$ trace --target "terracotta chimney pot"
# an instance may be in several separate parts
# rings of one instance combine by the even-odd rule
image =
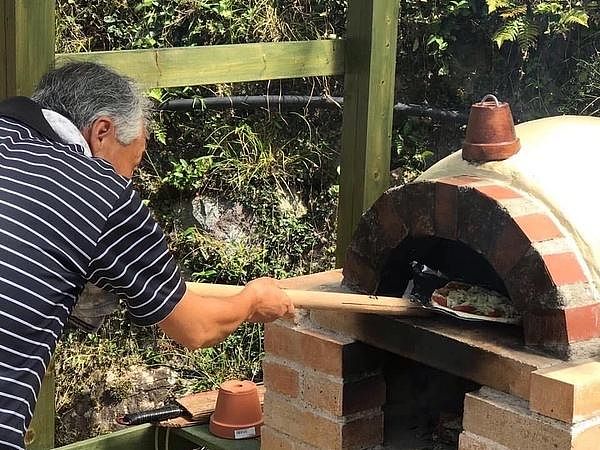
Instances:
[[[468,122],[465,141],[463,142],[462,153],[463,159],[473,162],[483,162],[505,160],[520,151],[520,141],[516,134],[512,114],[509,104],[505,102],[499,102],[495,96],[488,94],[478,103],[472,105]]]

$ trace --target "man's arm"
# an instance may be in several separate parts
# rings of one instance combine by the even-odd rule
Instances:
[[[293,313],[293,306],[291,301],[284,291],[279,288],[275,280],[267,278],[261,278],[248,283],[239,294],[226,298],[204,297],[187,289],[185,294],[168,316],[159,323],[162,330],[171,338],[190,349],[194,349],[212,346],[220,342],[228,336],[244,321],[258,322],[269,322]]]

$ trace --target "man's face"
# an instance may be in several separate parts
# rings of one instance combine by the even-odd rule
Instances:
[[[146,147],[146,143],[147,139],[145,130],[141,129],[139,135],[130,143],[126,145],[121,144],[117,139],[114,145],[114,156],[109,161],[113,166],[116,172],[127,178],[131,178],[135,169],[138,167],[142,160]]]
[[[111,164],[117,173],[127,178],[131,178],[135,169],[141,162],[146,146],[147,134],[144,126],[140,125],[140,131],[138,137],[134,139],[131,143],[124,145],[117,139],[115,126],[111,119],[107,117],[101,117],[94,122],[91,127],[83,131],[84,136],[90,147],[93,156],[101,158],[105,160]]]

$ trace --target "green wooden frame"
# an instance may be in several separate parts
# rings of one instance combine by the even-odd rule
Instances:
[[[208,424],[186,428],[158,428],[148,424],[130,427],[122,430],[57,448],[54,450],[129,450],[133,449],[180,450],[189,450],[201,448],[209,450],[259,450],[261,444],[257,439],[239,440],[229,440],[216,437],[209,432]]]
[[[52,66],[54,58],[55,29],[54,16],[54,0],[1,0],[0,5],[0,36],[0,98],[15,95],[29,95],[42,74]]]
[[[17,95],[30,95],[39,79],[54,63],[55,25],[54,18],[54,0],[0,0],[0,98]],[[38,406],[25,439],[29,450],[45,450],[54,447],[54,374],[51,363],[38,396]]]
[[[347,22],[346,68],[345,73],[340,186],[336,254],[337,267],[342,267],[347,246],[362,214],[389,187],[390,171],[392,120],[393,113],[399,0],[384,0],[368,1],[354,0],[349,3]]]
[[[361,215],[388,186],[393,105],[398,9],[398,0],[349,0],[347,39],[296,42],[262,43],[198,47],[70,54],[54,54],[54,0],[0,0],[0,99],[11,95],[29,95],[42,74],[55,63],[59,65],[68,60],[102,62],[137,80],[144,88],[181,86],[319,76],[344,75],[345,79],[341,161],[340,196],[338,216],[337,265],[342,266],[346,248]],[[54,379],[50,370],[41,392],[31,428],[29,450],[46,450],[54,447]],[[85,447],[69,446],[64,449],[103,449],[102,440],[126,439],[140,433],[136,439],[145,440],[147,431],[133,431],[120,435],[108,435]]]
[[[103,63],[135,79],[143,88],[188,86],[208,84],[322,76],[338,75],[344,72],[343,40],[317,40],[315,41],[263,43],[177,48],[101,52],[56,55],[56,62],[58,66],[64,61],[91,61]]]

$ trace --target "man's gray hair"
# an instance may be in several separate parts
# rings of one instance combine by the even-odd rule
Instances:
[[[127,145],[139,136],[141,127],[147,125],[150,103],[148,99],[144,97],[134,81],[102,65],[89,62],[69,62],[44,74],[31,98],[43,107],[59,113],[70,119],[81,131],[92,125],[95,120],[102,116],[109,116],[115,124],[116,137],[122,144]]]

